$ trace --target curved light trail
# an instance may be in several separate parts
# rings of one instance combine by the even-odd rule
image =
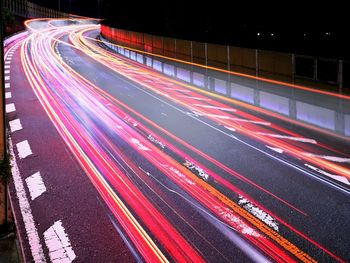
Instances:
[[[84,19],[68,20],[42,20],[38,19],[25,22],[31,33],[22,43],[21,60],[26,75],[35,93],[50,119],[85,172],[98,191],[125,234],[139,255],[147,262],[201,262],[212,260],[210,254],[216,255],[220,261],[231,261],[225,254],[225,250],[242,248],[242,243],[246,244],[246,256],[255,261],[272,260],[278,262],[315,262],[321,259],[343,261],[340,257],[284,219],[267,208],[232,180],[236,180],[267,195],[290,211],[302,217],[309,216],[302,209],[260,185],[182,139],[116,98],[74,70],[61,56],[59,46],[68,47],[89,57],[132,82],[148,94],[190,116],[207,123],[213,123],[226,133],[235,133],[261,144],[282,151],[290,157],[332,174],[350,179],[350,168],[346,162],[336,162],[350,157],[312,138],[307,138],[242,109],[205,95],[189,85],[168,78],[145,67],[102,48],[91,34],[100,28]],[[228,242],[224,248],[206,237],[205,229],[198,224],[207,224],[207,230],[222,234]],[[344,159],[324,158],[322,156],[337,156]],[[306,250],[302,246],[305,242],[310,247]],[[201,156],[197,160],[194,155]]]

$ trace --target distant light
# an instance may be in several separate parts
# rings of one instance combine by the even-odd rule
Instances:
[[[303,34],[305,38],[307,35],[306,33]]]
[[[274,35],[274,33],[269,34],[273,37]]]
[[[259,33],[258,31],[257,36],[260,36],[260,32]]]
[[[328,32],[324,33],[328,36],[330,36],[330,32]]]

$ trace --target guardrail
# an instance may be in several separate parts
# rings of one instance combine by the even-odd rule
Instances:
[[[163,55],[169,57],[230,71],[234,71],[247,74],[258,77],[269,78],[295,84],[305,85],[333,91],[334,92],[345,93],[350,94],[350,77],[350,62],[337,60],[270,51],[212,44],[186,40],[177,39],[124,30],[101,25],[101,33],[103,37],[117,44],[159,55]]]

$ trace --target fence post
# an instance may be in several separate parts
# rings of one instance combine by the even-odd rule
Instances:
[[[227,73],[226,91],[226,95],[229,96],[231,95],[231,74]],[[227,46],[227,70],[230,71],[230,46]]]
[[[295,54],[292,54],[292,84],[295,84],[295,77],[296,71],[295,58]]]
[[[193,63],[193,43],[194,42],[190,41],[190,49],[191,63]]]
[[[317,58],[314,58],[314,74],[313,78],[314,76],[314,81],[317,82],[318,76],[318,71],[317,73],[318,69],[318,63]]]
[[[338,77],[339,93],[342,94],[343,92],[343,60],[339,60],[338,63]]]
[[[256,77],[260,76],[259,75],[259,58],[258,54],[259,56],[258,51],[258,49],[256,49],[255,52],[255,59],[256,73]]]

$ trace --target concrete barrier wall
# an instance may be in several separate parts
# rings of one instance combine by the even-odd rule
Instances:
[[[210,90],[212,92],[225,96],[274,112],[291,119],[299,121],[346,136],[350,136],[350,100],[325,95],[278,84],[268,83],[240,76],[235,76],[215,70],[207,69],[190,64],[186,64],[164,58],[155,57],[150,54],[140,54],[136,52],[136,58],[142,55],[144,59],[136,59],[136,61],[168,76],[202,89]],[[279,63],[273,64],[268,63],[260,65],[267,69],[276,68],[283,74],[287,73],[291,69],[284,64],[291,58],[281,53],[282,58],[281,67]],[[130,57],[130,52],[125,48],[121,48],[101,37],[106,46],[127,57]],[[251,67],[253,54],[246,50],[244,51],[246,55],[240,58],[247,68]],[[205,47],[202,45],[196,45],[196,55],[205,52]],[[220,60],[222,53],[218,52],[210,55],[212,59]],[[188,43],[183,43],[183,54],[187,53]]]

